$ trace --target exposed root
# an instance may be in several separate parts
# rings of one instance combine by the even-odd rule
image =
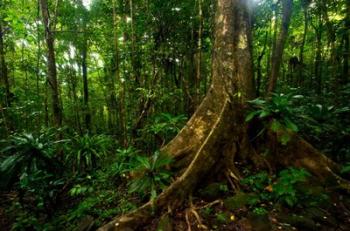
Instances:
[[[350,193],[350,182],[344,179],[337,174],[341,171],[338,164],[333,161],[313,147],[313,146],[296,134],[292,133],[288,134],[290,136],[290,140],[285,146],[279,143],[276,138],[280,135],[270,131],[268,135],[270,146],[275,148],[275,152],[272,153],[274,161],[283,166],[287,167],[292,166],[304,168],[310,172],[315,176],[321,181],[325,182],[329,180],[336,184],[338,188],[345,190]]]
[[[341,177],[333,172],[332,173],[333,175],[336,180],[337,184],[337,187],[340,189],[344,190],[348,193],[350,193],[350,182],[347,180]]]
[[[211,207],[216,204],[223,204],[223,201],[221,200],[216,200],[214,201],[199,207],[195,207],[192,202],[191,197],[190,199],[190,207],[186,210],[185,217],[188,228],[188,231],[191,231],[191,226],[190,217],[191,213],[196,219],[197,223],[197,228],[204,230],[209,230],[209,228],[205,225],[204,225],[200,216],[197,211],[205,208]]]
[[[126,215],[119,218],[116,218],[111,222],[99,229],[101,231],[122,230],[126,228],[130,228],[135,229],[140,225],[145,223],[158,212],[169,206],[174,209],[179,204],[180,204],[195,187],[198,182],[202,179],[215,164],[220,154],[219,150],[221,145],[218,142],[219,136],[223,136],[227,128],[228,121],[231,109],[227,99],[216,118],[216,121],[212,126],[209,133],[196,153],[194,158],[183,174],[179,177],[165,190],[153,201],[147,203],[138,209]]]
[[[223,205],[223,201],[221,200],[216,200],[212,202],[211,202],[200,207],[197,207],[197,209],[202,209],[206,208],[211,207],[214,205],[219,204]]]

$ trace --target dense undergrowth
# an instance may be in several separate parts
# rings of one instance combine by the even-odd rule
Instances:
[[[183,115],[160,114],[148,121],[144,128],[138,131],[139,138],[135,140],[135,146],[123,147],[116,141],[116,137],[100,134],[76,134],[67,128],[57,129],[43,129],[39,134],[26,131],[16,133],[1,141],[0,165],[1,201],[1,226],[13,230],[81,230],[98,227],[112,217],[129,211],[159,194],[175,177],[168,167],[172,159],[157,149],[175,135],[183,125],[186,119]],[[179,230],[189,225],[201,228],[209,227],[214,230],[234,230],[254,224],[272,230],[281,226],[286,230],[292,227],[298,227],[305,230],[314,230],[322,224],[326,227],[334,227],[341,217],[337,213],[344,214],[350,204],[341,190],[317,183],[306,170],[293,168],[279,169],[273,174],[246,166],[239,169],[245,175],[239,186],[231,185],[219,177],[199,190],[191,196],[189,208],[180,208],[176,217],[172,218]],[[343,99],[336,106],[325,100],[321,102],[314,97],[299,94],[298,89],[290,89],[288,94],[275,94],[270,101],[258,99],[251,101],[251,109],[245,121],[258,120],[263,124],[251,140],[263,135],[267,128],[277,131],[290,131],[298,132],[335,160],[342,163],[350,163],[350,119],[350,109]],[[342,173],[345,178],[350,171],[350,164],[344,164]],[[288,143],[288,133],[279,139],[282,144]],[[350,94],[348,86],[340,97],[348,97]],[[167,220],[163,217],[157,225],[167,225]],[[151,224],[146,230],[154,230],[157,226]]]

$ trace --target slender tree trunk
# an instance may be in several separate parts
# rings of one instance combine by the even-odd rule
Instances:
[[[5,93],[5,106],[8,107],[11,105],[11,98],[10,85],[8,76],[8,72],[7,67],[5,55],[4,36],[4,30],[2,27],[2,23],[0,20],[0,79],[4,87]]]
[[[344,83],[348,83],[350,76],[349,60],[350,58],[350,0],[346,0],[346,13],[345,26],[344,41],[343,61],[343,77],[341,82]]]
[[[258,97],[260,95],[260,91],[262,76],[262,67],[261,63],[263,58],[265,55],[267,47],[267,43],[268,33],[267,31],[265,35],[265,40],[263,49],[258,57],[257,62],[257,71],[256,88],[256,96]]]
[[[315,78],[316,82],[316,89],[319,94],[322,92],[322,68],[322,38],[323,26],[321,17],[319,17],[318,20],[319,21],[318,26],[316,26],[314,27],[316,36],[316,45],[314,69]]]
[[[40,3],[41,2],[37,1],[37,16],[36,21],[37,19],[36,28],[37,31],[36,36],[37,36],[36,41],[37,45],[36,68],[36,87],[37,99],[40,99],[41,94],[40,93],[40,89],[39,85],[40,77],[41,77],[40,73],[41,67],[40,69],[41,59],[41,52],[42,54],[41,45],[41,39],[40,26],[38,22],[39,22],[40,18]],[[42,119],[41,115],[38,115],[37,118],[37,127],[39,128],[41,124],[41,119]],[[41,101],[40,104],[38,105],[41,105]]]
[[[120,76],[120,61],[118,36],[117,32],[118,26],[118,22],[116,10],[116,0],[112,0],[113,8],[113,30],[114,50],[115,64],[114,62],[115,68],[114,66],[115,72],[115,78],[120,88],[119,93],[119,124],[120,130],[122,134],[123,145],[126,147],[128,145],[127,136],[126,118],[125,97],[126,85],[125,81],[122,80]]]
[[[90,132],[91,124],[91,116],[89,104],[89,96],[88,75],[88,69],[87,58],[89,46],[88,41],[88,35],[89,31],[87,30],[88,16],[88,12],[85,8],[82,1],[79,2],[81,8],[83,12],[82,19],[82,24],[83,38],[81,50],[81,61],[83,84],[83,101],[84,105],[83,107],[84,117],[85,129]]]
[[[277,13],[278,3],[274,3],[276,4],[273,4],[272,14],[270,30],[270,36],[272,36],[271,44],[271,48],[269,53],[266,66],[267,66],[266,71],[267,75],[270,75],[271,71],[271,65],[272,55],[275,53],[277,41],[278,27],[278,20]]]
[[[276,49],[274,50],[273,51],[271,63],[271,71],[269,76],[268,93],[270,94],[274,92],[276,87],[278,77],[280,70],[283,57],[284,48],[286,40],[288,35],[288,31],[292,13],[293,1],[294,0],[282,0],[282,9],[283,13],[282,20],[281,29],[278,40],[276,44]]]
[[[10,85],[8,75],[6,60],[5,56],[4,37],[4,31],[2,27],[2,22],[0,17],[0,87],[4,89],[4,105],[1,101],[0,104],[0,108],[1,114],[3,118],[4,127],[7,134],[7,136],[10,132],[10,131],[14,130],[13,124],[12,124],[10,119],[7,114],[7,110],[11,105],[11,98]]]
[[[200,91],[201,75],[202,55],[202,46],[203,20],[202,1],[203,0],[198,0],[198,24],[199,22],[198,31],[197,51],[196,62],[196,70],[195,89],[195,96],[194,99],[196,108],[200,103],[200,98],[201,93]]]
[[[59,90],[57,76],[56,62],[55,58],[54,41],[54,37],[53,33],[51,29],[52,24],[50,22],[50,18],[47,0],[40,0],[40,4],[42,13],[42,19],[45,29],[45,36],[47,48],[47,63],[48,73],[47,71],[48,78],[48,82],[50,87],[53,113],[54,126],[59,127],[62,125],[62,110],[59,99]]]
[[[133,77],[135,81],[136,87],[140,86],[141,80],[141,75],[140,71],[139,58],[137,52],[137,48],[135,31],[134,22],[134,7],[133,0],[129,0],[130,19],[131,39],[131,54],[132,72]]]
[[[89,96],[88,79],[87,60],[87,42],[85,39],[82,51],[82,69],[83,85],[83,89],[84,109],[84,119],[86,130],[89,131],[91,127],[91,116],[89,106]]]
[[[303,78],[304,64],[304,49],[306,41],[307,34],[308,28],[308,24],[309,20],[308,15],[308,5],[304,5],[303,7],[304,13],[304,30],[303,34],[302,43],[300,47],[299,56],[299,61],[300,63],[299,68],[298,85],[300,86],[303,81],[304,77]]]

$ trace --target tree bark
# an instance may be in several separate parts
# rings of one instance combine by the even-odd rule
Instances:
[[[195,95],[194,99],[196,108],[199,105],[200,101],[200,97],[201,93],[200,91],[201,75],[202,55],[202,43],[203,23],[203,15],[202,4],[202,0],[198,0],[198,24],[199,22],[198,31],[197,47],[196,62],[196,70],[195,89]]]
[[[313,26],[315,31],[316,39],[315,61],[314,64],[314,72],[316,83],[316,90],[319,95],[322,91],[322,87],[323,83],[322,78],[322,39],[323,29],[323,25],[321,17],[318,17],[318,24],[317,26]],[[311,83],[313,84],[313,80]]]
[[[163,209],[168,203],[172,207],[184,200],[187,196],[220,158],[222,145],[228,143],[235,147],[239,143],[241,138],[233,134],[241,134],[244,128],[242,108],[246,99],[250,99],[254,96],[252,62],[251,57],[251,39],[248,13],[245,0],[219,0],[217,6],[215,38],[212,63],[213,69],[213,77],[212,84],[205,98],[185,127],[180,132],[162,151],[171,155],[177,159],[186,156],[186,161],[181,163],[188,166],[169,188],[162,192],[157,199],[146,204],[130,214],[114,220],[98,230],[122,230],[126,227],[135,228],[149,219],[152,208]]]
[[[344,42],[343,61],[343,77],[341,82],[344,83],[348,83],[350,76],[349,60],[350,56],[350,0],[346,0],[346,12],[345,25]]]
[[[308,2],[306,1],[303,2],[304,20],[304,30],[303,34],[302,43],[300,47],[299,58],[300,63],[299,68],[298,85],[300,86],[303,81],[304,59],[304,49],[306,41],[306,37],[307,35],[309,22],[308,11]]]
[[[283,55],[285,43],[288,35],[288,31],[292,13],[293,1],[294,0],[282,0],[282,9],[283,13],[282,20],[281,29],[278,40],[276,44],[276,48],[271,52],[273,52],[271,62],[271,71],[269,76],[268,93],[270,94],[274,92],[276,87],[277,81],[281,66]]]
[[[2,26],[2,22],[0,20],[0,79],[4,88],[5,92],[4,97],[5,95],[5,106],[8,107],[11,105],[11,98],[10,85],[8,76],[8,72],[6,62],[5,54],[4,37],[4,30]]]
[[[263,58],[265,55],[267,47],[268,33],[269,32],[266,32],[265,37],[264,46],[262,50],[257,59],[257,65],[256,72],[257,70],[256,87],[256,96],[259,97],[260,93],[261,84],[262,78],[262,65],[261,65]]]
[[[132,74],[135,81],[135,85],[136,87],[140,87],[142,85],[140,85],[142,81],[141,79],[140,64],[140,60],[137,53],[138,49],[137,50],[136,38],[134,22],[134,5],[133,0],[129,0],[130,19],[131,39],[131,56],[132,70]]]
[[[84,109],[84,117],[85,127],[87,131],[89,131],[91,127],[91,116],[89,106],[89,96],[88,79],[87,60],[87,42],[85,39],[82,51],[82,69],[83,85],[83,89]]]
[[[48,81],[51,91],[51,95],[53,114],[54,125],[59,128],[62,124],[62,110],[59,99],[59,93],[57,75],[56,62],[55,58],[54,41],[54,37],[53,33],[51,29],[52,26],[50,22],[50,18],[47,0],[40,0],[40,4],[42,13],[42,19],[45,29],[45,36],[47,48],[47,67],[48,71],[47,73],[48,77]]]
[[[114,45],[115,69],[115,77],[120,89],[119,92],[119,125],[122,136],[123,141],[123,145],[126,147],[128,143],[127,136],[126,116],[125,95],[126,89],[126,85],[125,80],[122,80],[120,76],[120,64],[119,45],[117,32],[118,26],[118,21],[116,11],[116,1],[114,0],[112,1],[113,9],[113,35]],[[132,4],[132,2],[129,3]]]
[[[83,110],[84,122],[86,131],[90,132],[91,124],[91,116],[89,104],[89,94],[88,73],[88,68],[87,59],[89,46],[88,41],[88,35],[89,31],[87,30],[88,22],[89,18],[88,11],[84,6],[82,0],[79,1],[80,10],[82,11],[81,20],[82,38],[83,36],[81,47],[80,45],[81,59],[82,74],[83,84]]]

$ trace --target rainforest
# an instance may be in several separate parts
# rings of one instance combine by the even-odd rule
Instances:
[[[346,231],[350,229],[350,0],[0,0],[0,231],[136,231],[140,230],[151,231],[240,231],[319,230]]]

